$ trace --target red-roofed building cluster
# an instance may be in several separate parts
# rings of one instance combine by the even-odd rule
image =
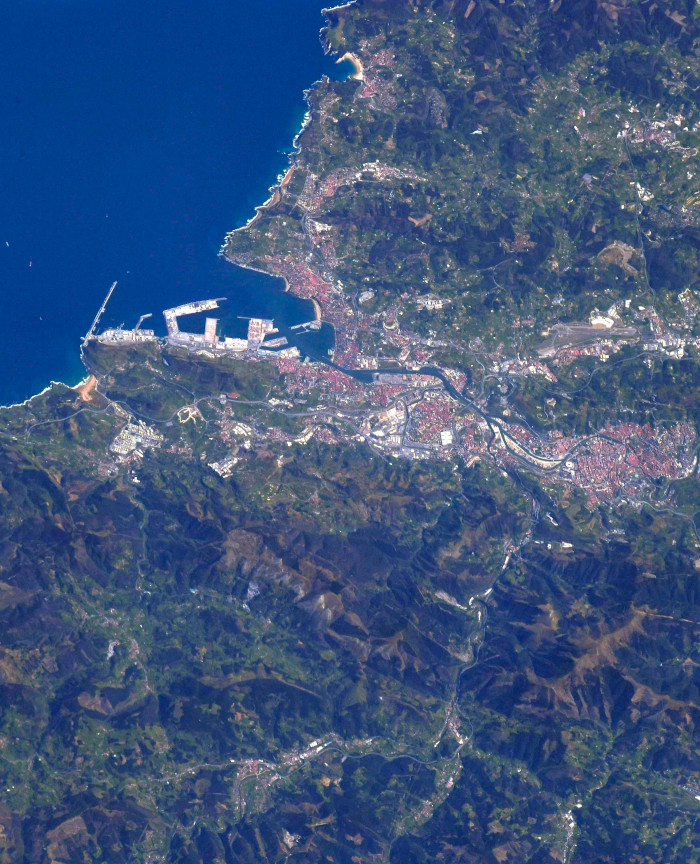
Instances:
[[[455,414],[458,404],[443,391],[434,394],[430,393],[421,401],[410,408],[410,426],[411,438],[420,442],[444,445],[445,441],[442,434],[453,428]]]

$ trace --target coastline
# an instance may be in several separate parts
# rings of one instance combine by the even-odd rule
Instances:
[[[24,400],[20,402],[4,405],[0,405],[0,411],[24,407],[28,407],[33,400],[45,395],[55,387],[62,387],[68,390],[76,390],[87,383],[91,375],[89,374],[76,385],[69,385],[64,382],[60,381],[51,380],[49,384],[40,391],[28,397]]]
[[[263,203],[254,207],[254,214],[243,224],[225,233],[223,242],[217,255],[226,259],[229,263],[267,275],[275,275],[259,269],[233,261],[227,257],[225,253],[227,239],[234,234],[252,227],[258,220],[264,211],[276,205],[281,199],[281,190],[286,188],[290,181],[296,167],[294,161],[299,149],[297,143],[299,137],[304,131],[311,119],[311,111],[308,97],[318,82],[317,80],[312,87],[303,91],[304,99],[307,105],[307,109],[304,115],[300,128],[294,135],[292,143],[293,151],[287,155],[288,164],[285,170],[278,172],[275,182],[268,187],[269,196]]]
[[[286,171],[279,173],[274,184],[268,188],[269,196],[262,204],[255,207],[255,213],[246,223],[231,230],[226,233],[218,254],[230,264],[275,278],[281,278],[285,284],[284,292],[290,292],[290,283],[286,277],[250,264],[237,261],[226,254],[227,242],[230,237],[255,225],[264,211],[276,206],[282,199],[282,194],[289,184],[296,168],[296,160],[301,150],[300,138],[313,120],[313,111],[311,96],[319,84],[329,79],[324,75],[303,92],[303,97],[307,107],[299,129],[292,139],[292,150],[288,155],[288,166]],[[334,54],[334,49],[324,37],[327,27],[331,25],[330,14],[350,8],[356,4],[356,0],[333,7],[328,7],[321,10],[326,23],[319,32],[319,39],[325,55]],[[364,69],[360,60],[352,52],[347,51],[336,59],[336,65],[346,61],[351,63],[355,71],[346,78],[360,82],[364,80]],[[317,298],[301,298],[308,300],[313,304],[315,321],[319,324],[323,323],[322,310]]]
[[[292,140],[292,150],[287,156],[287,168],[278,173],[274,183],[268,187],[269,195],[263,203],[255,206],[253,215],[244,223],[226,233],[218,255],[236,266],[275,278],[280,278],[284,283],[284,292],[290,292],[290,286],[287,278],[248,264],[242,264],[228,258],[225,253],[227,238],[237,232],[246,230],[257,222],[263,212],[280,202],[283,190],[289,185],[296,167],[295,162],[300,149],[299,139],[312,121],[313,115],[310,97],[318,85],[328,78],[325,74],[320,78],[315,80],[309,88],[303,90],[303,98],[307,107],[300,126]],[[44,388],[20,401],[6,404],[0,404],[0,409],[27,408],[33,400],[44,396],[57,386],[78,392],[89,383],[91,375],[80,350],[80,361],[84,369],[84,375],[77,383],[72,385],[63,381],[51,379]],[[319,31],[319,39],[324,55],[334,54],[333,49],[324,38],[324,33],[330,21],[329,14],[341,11],[355,5],[356,0],[320,10],[326,23]],[[334,61],[339,64],[345,60],[351,62],[355,71],[347,77],[353,80],[363,80],[363,68],[361,62],[347,51],[343,56]],[[313,304],[315,321],[322,322],[320,303],[314,298],[302,298]]]
[[[39,391],[30,395],[21,401],[5,404],[0,404],[0,411],[16,408],[28,407],[33,400],[45,395],[51,391],[54,387],[62,387],[68,390],[73,390],[77,391],[88,383],[92,373],[90,373],[83,359],[82,348],[82,342],[79,353],[80,363],[83,365],[84,375],[76,384],[71,385],[63,381],[50,379],[49,384]]]
[[[299,139],[312,120],[313,113],[310,97],[318,84],[322,82],[328,77],[324,75],[303,92],[303,98],[307,108],[299,129],[294,136],[292,142],[292,151],[288,155],[288,166],[286,170],[278,174],[275,183],[268,187],[269,197],[260,205],[254,206],[255,213],[246,223],[227,232],[218,254],[229,262],[245,269],[250,269],[268,275],[276,275],[259,269],[233,261],[225,255],[227,237],[253,226],[259,218],[261,212],[276,204],[275,194],[281,195],[281,190],[288,185],[296,168],[295,161],[300,149]],[[349,2],[336,6],[321,9],[326,25],[319,30],[319,39],[325,55],[332,54],[333,50],[329,43],[324,39],[324,33],[327,27],[331,23],[329,15],[351,7],[356,4],[356,0],[349,0]],[[360,60],[348,51],[336,60],[336,64],[349,60],[355,69],[355,73],[349,76],[352,80],[364,80],[364,71]],[[290,290],[286,279],[284,278],[286,290]],[[358,79],[357,74],[363,76]]]
[[[355,69],[355,73],[349,76],[353,80],[360,81],[364,81],[364,69],[361,62],[355,55],[350,52],[347,52],[336,60],[337,64],[347,61],[351,63]]]
[[[270,275],[270,273],[232,261],[225,255],[226,241],[229,236],[253,226],[260,217],[261,213],[278,203],[281,198],[281,192],[288,184],[296,167],[294,163],[299,151],[298,139],[305,130],[311,121],[312,115],[309,96],[315,87],[323,78],[317,81],[309,88],[303,91],[303,96],[307,106],[300,128],[294,135],[292,142],[293,151],[287,155],[288,163],[286,170],[278,173],[275,182],[268,187],[269,197],[261,204],[254,207],[255,213],[245,224],[233,229],[225,234],[224,240],[218,254],[229,262],[241,267]]]

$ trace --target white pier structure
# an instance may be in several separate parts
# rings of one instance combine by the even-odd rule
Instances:
[[[117,282],[115,281],[112,285],[107,294],[95,317],[89,330],[83,339],[82,344],[83,345],[93,337],[95,329],[115,288],[116,288]]]

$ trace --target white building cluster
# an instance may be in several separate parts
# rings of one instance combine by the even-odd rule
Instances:
[[[111,452],[123,458],[133,453],[136,457],[143,457],[145,448],[158,447],[164,440],[164,436],[142,421],[133,422],[133,419],[123,428],[115,438],[109,448]]]

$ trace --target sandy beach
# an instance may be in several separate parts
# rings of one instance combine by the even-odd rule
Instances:
[[[97,380],[94,375],[91,375],[75,387],[79,395],[82,400],[88,402],[93,400],[92,392],[96,386]]]
[[[335,62],[340,63],[344,61],[349,61],[355,67],[355,73],[350,76],[353,80],[364,81],[364,72],[362,64],[356,56],[349,52],[347,52]]]
[[[295,171],[295,166],[290,166],[283,178],[280,184],[281,189],[285,189],[291,180],[293,175]]]

